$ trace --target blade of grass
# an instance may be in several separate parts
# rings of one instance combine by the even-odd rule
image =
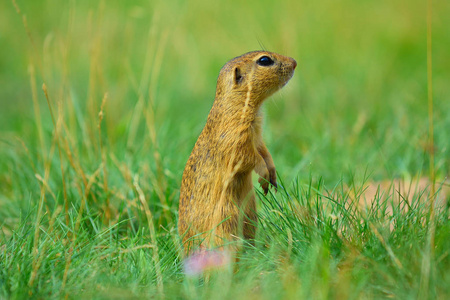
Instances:
[[[421,278],[419,294],[419,299],[428,299],[430,296],[430,283],[431,263],[434,257],[435,231],[435,211],[434,207],[435,203],[435,191],[434,148],[433,98],[432,79],[432,0],[427,0],[427,78],[428,114],[429,136],[428,147],[429,167],[429,171],[431,183],[431,190],[428,197],[429,212],[428,219],[428,238],[425,251],[422,262]]]

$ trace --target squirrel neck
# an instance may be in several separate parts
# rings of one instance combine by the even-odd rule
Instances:
[[[208,119],[212,119],[217,122],[225,124],[235,124],[244,129],[254,126],[255,121],[260,114],[261,105],[263,101],[259,101],[250,93],[252,91],[244,90],[242,91],[236,91],[232,97],[217,93],[215,100]]]

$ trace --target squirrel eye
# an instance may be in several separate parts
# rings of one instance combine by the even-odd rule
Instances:
[[[257,64],[261,66],[269,66],[273,64],[274,64],[274,62],[270,57],[266,56],[264,56],[260,57],[257,61]]]

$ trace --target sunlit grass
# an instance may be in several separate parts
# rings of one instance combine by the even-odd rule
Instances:
[[[0,3],[1,40],[8,47],[0,47],[0,241],[0,298],[99,297],[236,298],[370,299],[447,298],[450,293],[450,233],[448,195],[450,106],[448,84],[450,37],[444,21],[450,9],[449,3],[434,3],[433,36],[434,150],[428,144],[426,14],[423,2],[324,1],[303,3],[299,1],[243,3],[234,0],[225,4],[202,1],[172,3],[161,1],[133,3],[47,0],[43,1],[20,1]],[[212,104],[218,72],[227,59],[262,47],[294,57],[300,64],[287,88],[266,102],[265,140],[277,167],[280,185],[278,194],[259,195],[259,223],[256,244],[246,246],[237,265],[200,277],[185,276],[182,265],[183,253],[176,227],[179,186],[184,165]],[[429,184],[406,190],[402,187],[429,174],[429,157],[433,150],[439,203],[434,213],[435,235],[433,255],[429,254]],[[423,286],[424,261],[429,261],[429,285]]]

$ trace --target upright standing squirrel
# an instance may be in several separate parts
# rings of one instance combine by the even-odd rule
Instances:
[[[292,77],[297,64],[294,59],[270,52],[262,51],[254,51],[232,59],[221,70],[218,78],[215,99],[205,126],[194,147],[184,170],[180,192],[179,215],[178,229],[187,252],[191,252],[194,246],[210,247],[224,245],[227,241],[231,241],[240,236],[250,240],[254,238],[257,220],[255,197],[253,190],[252,177],[253,169],[260,177],[259,181],[266,195],[270,183],[276,190],[277,186],[275,166],[272,158],[262,139],[262,117],[260,108],[265,99],[284,86]]]

